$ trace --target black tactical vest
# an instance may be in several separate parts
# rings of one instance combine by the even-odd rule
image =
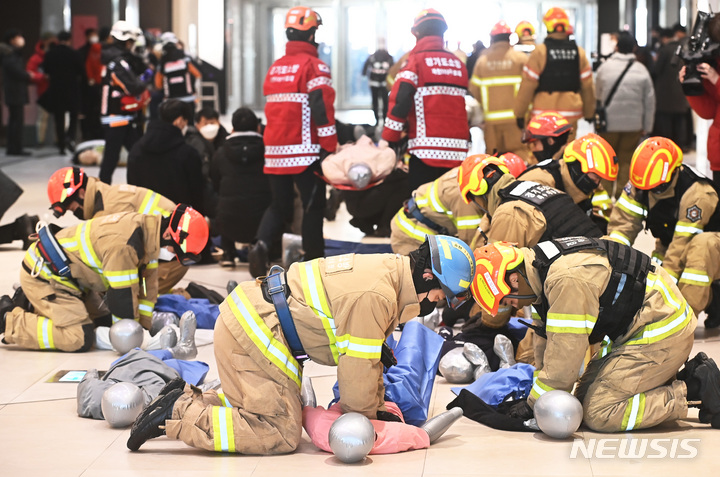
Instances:
[[[539,82],[536,92],[578,92],[580,88],[580,74],[579,67],[580,63],[578,47],[573,40],[560,40],[547,37],[544,42],[547,49],[547,57],[546,66],[540,75]]]
[[[540,243],[532,248],[537,256],[531,265],[538,270],[542,283],[545,282],[550,265],[561,256],[585,250],[600,250],[605,252],[612,270],[609,282],[599,299],[599,312],[596,323],[589,337],[589,343],[599,343],[606,335],[613,341],[627,332],[644,301],[647,276],[653,266],[648,256],[629,246],[610,240],[601,240],[584,237],[566,237]],[[540,305],[532,305],[543,321],[546,322],[549,305],[546,295],[542,294]]]
[[[193,95],[195,93],[194,89],[194,78],[190,73],[188,67],[189,62],[187,58],[181,58],[173,60],[167,60],[163,61],[161,66],[163,75],[163,87],[166,98],[181,98]]]
[[[528,181],[517,181],[498,192],[503,203],[515,200],[520,200],[536,207],[543,213],[546,223],[546,229],[539,241],[571,236],[602,237],[602,233],[589,217],[578,207],[568,195],[554,188]]]
[[[648,212],[645,224],[655,238],[660,240],[666,248],[672,241],[676,224],[679,219],[690,222],[699,220],[700,216],[688,217],[690,211],[679,211],[680,200],[690,187],[697,182],[707,183],[715,188],[714,184],[709,180],[696,174],[691,168],[683,166],[680,170],[678,180],[675,187],[675,193],[672,197],[658,201]],[[705,231],[720,231],[720,207],[716,207],[708,223],[704,228]],[[647,191],[638,190],[639,195],[635,198],[647,208],[649,207],[649,195]]]

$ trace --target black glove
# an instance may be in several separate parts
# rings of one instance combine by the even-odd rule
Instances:
[[[402,422],[402,419],[398,416],[390,412],[386,411],[377,411],[377,420],[379,420],[389,422]]]
[[[511,407],[508,411],[507,415],[512,418],[519,418],[525,420],[530,419],[534,417],[534,413],[531,407],[526,403],[528,402],[524,399],[518,402]]]
[[[393,349],[389,347],[386,342],[383,342],[381,354],[381,361],[384,367],[389,368],[397,364],[397,359],[395,358]]]
[[[321,162],[332,153],[326,150],[321,148],[319,155],[320,162]]]
[[[516,123],[518,128],[522,130],[525,128],[525,119],[521,117],[516,117]]]

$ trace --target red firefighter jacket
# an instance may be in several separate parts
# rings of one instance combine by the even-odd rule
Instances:
[[[319,59],[316,47],[309,43],[301,41],[289,41],[286,46],[286,55],[274,62],[270,68],[265,79],[263,90],[266,100],[265,112],[267,124],[264,134],[265,152],[265,163],[264,172],[268,174],[299,174],[319,158],[321,148],[330,152],[336,152],[337,140],[333,105],[335,97],[329,67]]]
[[[432,167],[452,168],[460,165],[467,155],[469,133],[465,108],[465,98],[468,79],[465,66],[455,55],[443,49],[443,38],[438,36],[428,36],[419,40],[411,52],[406,65],[396,76],[389,99],[389,113],[384,127],[382,138],[389,142],[398,142],[407,121],[409,132],[408,151]]]

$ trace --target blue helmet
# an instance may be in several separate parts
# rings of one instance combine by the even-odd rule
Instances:
[[[448,304],[454,309],[462,305],[470,295],[468,288],[473,280],[475,272],[475,261],[470,247],[461,240],[457,238],[445,235],[429,235],[425,237],[429,244],[431,260],[432,274],[437,278],[446,297]]]

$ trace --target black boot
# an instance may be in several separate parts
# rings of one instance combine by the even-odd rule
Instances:
[[[127,442],[127,447],[132,451],[137,451],[147,440],[165,435],[165,421],[172,418],[172,412],[174,404],[183,393],[181,389],[176,388],[163,395],[158,396],[155,400],[152,401],[136,420],[131,429],[131,434]]]
[[[715,328],[720,326],[720,281],[717,280],[712,282],[711,287],[711,291],[713,298],[710,304],[706,310],[707,315],[704,324],[705,328]]]
[[[249,271],[252,277],[256,278],[260,276],[265,276],[270,267],[268,259],[268,246],[264,241],[258,240],[251,249],[248,255],[249,267]]]
[[[12,298],[12,303],[13,301],[14,306],[19,307],[26,311],[33,312],[33,307],[23,290],[22,287],[18,287],[15,292]]]
[[[696,368],[694,372],[694,377],[699,381],[699,397],[702,402],[701,413],[701,421],[707,423],[712,423],[714,428],[716,422],[720,425],[720,420],[718,417],[720,414],[720,371],[713,359],[709,359]],[[690,400],[690,394],[687,399]]]
[[[7,295],[3,295],[0,299],[0,334],[3,334],[5,331],[6,323],[5,314],[11,311],[15,306],[13,303],[11,298]]]
[[[238,286],[238,282],[234,280],[229,280],[226,285],[226,290],[228,294],[228,295],[232,293],[234,289]]]
[[[35,232],[35,226],[39,220],[39,216],[29,216],[26,214],[17,218],[14,223],[14,239],[23,241],[23,249],[27,249],[31,245],[33,241],[29,239],[29,236]]]

